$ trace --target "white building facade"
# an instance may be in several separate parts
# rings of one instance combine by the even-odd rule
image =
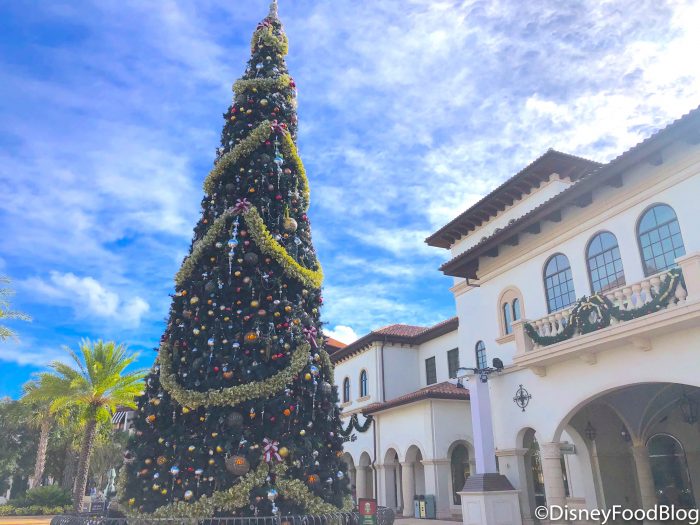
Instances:
[[[373,414],[373,426],[347,445],[347,461],[354,465],[357,488],[407,515],[414,494],[435,494],[440,517],[461,513],[453,486],[464,474],[475,473],[472,425],[468,397],[456,386],[433,387],[434,395],[454,398],[431,398],[429,382],[446,382],[456,367],[489,368],[496,357],[505,366],[487,377],[497,468],[518,492],[522,522],[536,522],[535,508],[541,505],[580,508],[650,508],[659,503],[696,509],[700,501],[700,240],[700,110],[695,110],[605,165],[550,150],[429,238],[428,244],[450,250],[451,259],[440,268],[453,278],[457,320],[415,332],[395,344],[381,334],[397,327],[379,330],[334,355],[338,385],[348,376],[352,395],[343,412]],[[364,369],[369,380],[366,395],[360,396],[358,380]]]

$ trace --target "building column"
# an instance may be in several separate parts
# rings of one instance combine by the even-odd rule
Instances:
[[[394,465],[396,494],[396,509],[401,511],[403,504],[403,487],[402,478],[401,465],[398,463]]]
[[[634,444],[632,447],[633,456],[635,464],[637,477],[637,481],[640,493],[641,501],[641,506],[645,509],[650,509],[654,507],[657,502],[648,451],[644,444]]]
[[[375,468],[377,472],[377,476],[376,497],[378,505],[388,507],[387,488],[386,478],[387,474],[387,469],[384,464],[376,463]]]
[[[401,465],[401,475],[403,504],[403,516],[408,517],[412,517],[414,513],[413,498],[414,500],[415,492],[414,463],[412,462],[403,462]]]
[[[560,442],[540,444],[540,448],[546,500],[549,507],[557,506],[563,508],[566,503],[566,497],[563,474],[561,464],[561,457]]]
[[[450,463],[449,459],[438,459],[434,460],[421,460],[424,467],[425,485],[425,493],[435,495],[436,503],[436,518],[441,519],[450,518],[452,515],[450,507],[451,493],[449,485],[450,473]]]
[[[367,495],[367,477],[369,469],[367,466],[362,466],[358,465],[355,469],[355,477],[356,497],[359,501],[359,498],[366,498],[371,496]]]
[[[499,472],[506,476],[518,493],[523,524],[530,525],[534,523],[533,515],[534,509],[531,508],[528,490],[528,472],[526,466],[525,459],[528,449],[524,448],[515,448],[513,449],[499,449],[495,452],[498,458]]]

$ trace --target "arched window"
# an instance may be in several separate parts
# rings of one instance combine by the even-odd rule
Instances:
[[[647,447],[658,503],[662,505],[673,505],[684,508],[696,508],[692,490],[686,455],[682,446],[678,440],[669,434],[658,434],[651,437],[647,443]]]
[[[567,307],[575,302],[575,294],[574,287],[570,265],[567,257],[562,254],[554,254],[547,262],[545,266],[544,281],[546,292],[548,307],[550,313]]]
[[[675,266],[675,259],[686,254],[678,220],[674,211],[669,205],[659,204],[648,209],[640,218],[637,229],[637,235],[644,266],[645,275],[649,276]]]
[[[476,367],[482,369],[487,367],[487,363],[486,350],[485,345],[483,341],[478,341],[475,347]]]
[[[349,402],[350,398],[350,383],[349,378],[346,377],[343,382],[343,402]]]
[[[520,292],[516,287],[510,286],[503,291],[499,298],[499,314],[501,321],[501,336],[507,336],[513,333],[512,323],[521,319],[521,312],[522,296]]]
[[[360,397],[366,397],[368,394],[368,387],[367,374],[366,370],[362,370],[360,374]]]
[[[592,291],[595,293],[602,292],[621,286],[625,284],[625,280],[622,262],[619,248],[616,236],[609,232],[605,231],[599,233],[593,237],[589,243],[587,251],[587,262]]]
[[[510,303],[503,303],[502,307],[503,309],[503,313],[504,331],[506,335],[512,333],[512,314],[511,316],[512,307]]]

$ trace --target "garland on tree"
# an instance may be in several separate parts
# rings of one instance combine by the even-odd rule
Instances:
[[[369,428],[373,420],[373,416],[370,415],[366,416],[365,422],[361,425],[359,423],[358,414],[353,414],[350,419],[346,428],[340,430],[339,434],[346,438],[351,434],[353,430],[357,430],[358,432],[362,433],[366,432]]]
[[[681,269],[674,268],[668,272],[657,294],[653,296],[651,301],[639,307],[629,310],[625,310],[615,305],[604,295],[597,293],[589,297],[584,296],[576,302],[565,322],[565,327],[559,334],[551,336],[540,336],[532,324],[526,323],[524,327],[528,336],[539,346],[546,346],[554,344],[570,339],[575,333],[586,334],[609,326],[612,318],[621,321],[629,321],[660,310],[668,306],[674,297],[675,292],[680,282],[684,287]]]
[[[260,516],[335,512],[351,508],[346,465],[342,459],[343,429],[330,356],[323,348],[321,313],[323,273],[312,244],[309,217],[309,183],[296,147],[296,87],[283,62],[288,44],[273,0],[269,16],[258,25],[252,40],[252,55],[243,77],[234,84],[234,99],[224,115],[225,122],[214,166],[204,181],[201,218],[196,226],[190,252],[177,274],[167,327],[159,345],[157,360],[145,383],[119,482],[119,497],[129,515],[140,518],[212,517],[225,515]]]

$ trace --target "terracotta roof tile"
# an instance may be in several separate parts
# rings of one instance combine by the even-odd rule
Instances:
[[[417,345],[440,336],[451,332],[457,329],[459,321],[457,317],[453,317],[429,327],[422,327],[411,325],[399,324],[395,324],[384,327],[369,333],[343,348],[336,351],[331,354],[331,360],[335,362],[359,352],[372,343],[378,341],[383,341],[402,344]]]
[[[469,400],[469,393],[468,389],[462,388],[446,381],[446,382],[437,383],[384,402],[370,404],[362,409],[363,414],[370,414],[382,411],[391,408],[427,399],[440,399]]]

